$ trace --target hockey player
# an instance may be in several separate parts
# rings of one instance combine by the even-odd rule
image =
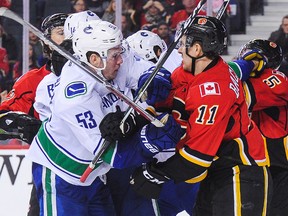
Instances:
[[[261,132],[264,137],[268,152],[268,159],[270,164],[269,169],[272,175],[273,183],[273,195],[269,215],[286,215],[288,211],[287,193],[288,181],[287,145],[287,133],[288,123],[287,118],[288,84],[287,77],[281,72],[277,70],[282,62],[282,52],[280,47],[272,41],[259,39],[249,41],[239,51],[238,59],[250,60],[252,59],[259,60],[264,59],[266,63],[263,71],[254,71],[250,74],[250,78],[246,80],[243,84],[251,118],[255,121]]]
[[[111,193],[115,208],[117,214],[127,214],[125,213],[138,214],[141,209],[145,209],[145,213],[149,215],[156,214],[157,209],[151,200],[141,198],[141,200],[136,204],[137,208],[132,202],[126,203],[129,205],[124,209],[123,204],[125,204],[123,198],[127,192],[123,185],[119,185],[119,182],[126,182],[125,185],[129,186],[129,177],[131,172],[129,168],[120,170],[116,169],[111,169],[107,175],[107,184]],[[37,89],[36,99],[34,105],[35,109],[39,112],[41,120],[44,120],[50,116],[51,112],[50,107],[53,101],[54,90],[59,83],[60,78],[59,76],[64,65],[68,60],[55,51],[52,52],[52,61],[54,73],[47,76],[41,81]],[[125,54],[121,56],[124,58],[122,63],[119,69],[120,73],[128,73],[132,75],[130,80],[127,81],[134,84],[133,88],[137,89],[137,82],[140,72],[147,70],[151,65],[138,57],[126,46]],[[85,11],[83,12],[75,13],[68,16],[64,25],[64,33],[66,40],[60,45],[70,51],[70,42],[72,39],[74,33],[81,22],[86,22],[92,20],[99,20],[99,17],[91,11]],[[132,197],[133,201],[137,200],[137,197]],[[129,172],[126,176],[123,172]]]
[[[34,108],[39,114],[40,119],[43,120],[47,119],[51,115],[50,104],[52,103],[52,99],[54,94],[54,90],[59,83],[61,71],[64,65],[68,60],[57,52],[53,50],[51,53],[51,68],[53,72],[44,77],[39,84],[36,91],[35,98]],[[89,11],[84,11],[77,13],[70,14],[67,18],[64,23],[64,39],[60,45],[63,48],[73,54],[72,45],[72,35],[79,25],[79,23],[94,20],[101,20],[94,12],[87,10]]]
[[[97,82],[88,74],[72,63],[66,63],[63,68],[61,74],[61,81],[54,92],[53,102],[51,106],[52,113],[49,119],[43,123],[37,135],[34,139],[26,156],[33,161],[33,177],[36,183],[42,213],[51,210],[66,215],[109,215],[113,209],[108,196],[103,196],[108,193],[99,185],[98,177],[108,172],[111,167],[122,168],[126,166],[132,166],[145,160],[138,152],[144,151],[140,147],[138,134],[132,139],[115,142],[116,148],[112,148],[99,162],[96,169],[91,173],[86,182],[82,183],[79,180],[85,169],[99,149],[103,141],[99,129],[99,125],[104,115],[112,111],[116,111],[116,106],[126,110],[127,105],[102,85]],[[128,90],[134,85],[127,85],[129,78],[125,72],[120,75],[119,67],[123,60],[121,56],[122,51],[121,46],[122,33],[114,24],[102,21],[91,21],[86,23],[82,23],[73,35],[73,50],[79,59],[95,68],[95,72],[100,73],[120,90],[128,95],[132,95]],[[44,182],[53,182],[52,188],[57,189],[52,192],[52,196],[46,196],[47,185],[40,182],[45,174]],[[171,127],[180,129],[179,125],[173,123],[173,119],[169,118],[167,126],[163,128]],[[127,121],[133,121],[135,115],[131,115]],[[95,196],[101,196],[101,200],[97,201],[97,207]],[[55,205],[47,205],[55,199]],[[83,204],[83,198],[89,199]],[[126,142],[122,146],[121,142]]]
[[[175,184],[171,181],[165,184],[161,195],[157,201],[160,210],[160,214],[168,216],[169,215],[173,216],[182,211],[191,212],[196,196],[198,189],[198,184],[189,184],[185,183]],[[155,63],[159,60],[160,56],[164,54],[167,50],[165,42],[156,34],[150,31],[144,30],[139,30],[139,31],[128,37],[127,41],[133,50],[142,58],[150,62]],[[152,83],[154,91],[156,87],[160,93],[161,92],[161,97],[166,98],[165,92],[169,93],[171,86],[170,82],[164,82],[160,74],[166,78],[171,76],[171,74],[176,67],[180,66],[182,59],[180,55],[176,52],[172,52],[171,54],[165,62],[162,69],[161,68],[157,75],[154,79]],[[175,153],[175,148],[171,148],[157,154],[151,154],[160,161],[165,161]],[[148,77],[154,69],[154,67],[152,67],[143,74],[142,73],[140,84],[145,80],[143,77]],[[152,99],[147,98],[148,103]],[[164,69],[165,68],[171,69],[169,71]],[[156,86],[158,82],[160,86]],[[159,78],[161,81],[159,82]]]
[[[177,145],[178,152],[165,162],[152,162],[144,164],[135,171],[131,178],[131,186],[139,193],[148,197],[158,197],[164,182],[171,180],[178,182],[184,181],[195,182],[200,182],[200,188],[192,215],[265,215],[269,199],[270,185],[270,174],[266,167],[265,146],[258,127],[248,117],[247,107],[241,83],[234,72],[219,56],[227,44],[227,33],[224,24],[220,21],[213,17],[197,16],[192,25],[181,39],[181,44],[179,51],[183,58],[183,65],[174,71],[171,76],[172,84],[172,89],[166,101],[157,103],[157,107],[165,107],[171,109],[173,116],[186,130],[186,134]]]
[[[128,42],[132,50],[133,50],[143,59],[153,63],[157,63],[161,57],[165,54],[167,50],[167,46],[163,40],[156,34],[150,31],[146,30],[140,30],[135,33],[127,38],[127,42]],[[182,59],[176,49],[174,49],[169,55],[167,60],[164,62],[163,67],[167,70],[171,72],[177,67],[179,67],[181,63]]]
[[[0,134],[0,139],[7,139],[16,138],[24,141],[30,144],[34,136],[37,132],[41,124],[39,120],[39,115],[35,110],[33,106],[35,99],[36,89],[39,83],[44,77],[50,73],[51,69],[51,61],[48,61],[44,66],[39,69],[35,69],[28,72],[21,76],[15,83],[12,89],[0,106],[1,117],[0,118],[0,127],[4,132]],[[41,29],[45,36],[51,38],[55,43],[59,44],[64,40],[63,29],[64,23],[68,15],[62,13],[58,13],[46,17],[42,23]],[[30,206],[28,214],[30,216],[39,215],[39,208],[35,189],[33,184],[30,202]],[[44,45],[43,53],[49,58],[52,50],[46,45]]]

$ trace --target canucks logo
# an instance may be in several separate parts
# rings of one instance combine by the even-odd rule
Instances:
[[[87,88],[86,83],[85,83],[81,81],[76,81],[78,82],[73,82],[67,85],[65,89],[65,94],[66,98],[72,98],[77,96],[86,94],[87,92]]]

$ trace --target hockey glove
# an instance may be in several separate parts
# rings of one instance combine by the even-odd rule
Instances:
[[[41,121],[21,112],[14,112],[10,111],[2,114],[0,114],[0,140],[12,139],[14,138],[19,139],[29,144],[31,144],[32,141],[34,137],[37,133],[40,127],[42,122]]]
[[[260,75],[264,70],[267,64],[267,58],[257,50],[251,50],[247,52],[242,56],[241,55],[241,59],[248,61],[253,61],[256,67],[250,74],[250,77],[256,77]],[[256,60],[256,65],[255,63]]]
[[[156,161],[152,161],[154,162],[144,164],[143,163],[141,167],[136,168],[131,177],[130,178],[130,184],[133,190],[140,195],[141,195],[149,199],[155,199],[159,198],[160,193],[164,183],[169,180],[169,176],[168,178],[163,172],[156,168],[155,167]]]
[[[176,122],[172,116],[165,113],[157,117],[157,119],[158,119],[165,124],[164,127],[157,127],[152,124],[149,124],[142,128],[141,133],[141,142],[144,153],[150,156],[151,154],[155,155],[156,153],[160,152],[164,149],[176,148],[175,147],[176,145],[184,134],[186,130],[182,130],[180,125]]]
[[[60,76],[62,69],[64,65],[68,60],[63,56],[56,51],[54,49],[52,53],[51,61],[53,68],[53,72],[54,72],[56,76]],[[74,53],[72,47],[72,40],[66,39],[59,45],[62,47],[66,50],[72,54]]]
[[[165,69],[163,68],[158,71],[158,72],[148,87],[146,91],[147,95],[147,100],[145,97],[145,99],[141,98],[143,102],[146,99],[146,103],[152,106],[154,106],[156,102],[160,102],[165,100],[168,96],[171,89],[171,78],[170,80],[171,73]],[[155,67],[151,67],[151,68],[143,73],[140,77],[138,81],[138,91],[139,91],[153,71],[154,71]]]
[[[124,112],[121,111],[119,106],[118,106],[116,107],[117,111],[108,114],[104,117],[99,126],[100,131],[103,138],[109,141],[114,141],[123,139],[123,138],[132,134],[138,130],[136,121],[135,116],[132,112],[124,123],[123,127],[123,131],[121,130],[120,125],[121,122],[124,117]]]

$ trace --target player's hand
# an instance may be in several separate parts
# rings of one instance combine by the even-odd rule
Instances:
[[[8,139],[12,139],[14,138],[19,139],[29,144],[31,144],[32,141],[34,137],[37,133],[40,127],[42,122],[41,121],[21,112],[15,112],[12,111],[0,114],[0,139],[3,140]]]
[[[171,73],[165,69],[161,68],[157,73],[148,87],[146,91],[147,95],[146,103],[152,106],[153,106],[158,102],[164,101],[168,96],[172,86],[170,76],[171,78]],[[138,81],[138,90],[142,87],[155,68],[156,67],[151,67],[151,68],[143,73],[140,77]]]
[[[150,155],[152,154],[156,155],[155,154],[162,151],[163,149],[167,149],[174,148],[184,134],[186,130],[182,130],[180,125],[176,122],[172,116],[167,114],[168,113],[164,113],[157,117],[160,121],[164,123],[164,127],[157,127],[152,124],[149,124],[142,128],[141,134],[141,138],[142,148],[146,154]]]
[[[135,169],[135,170],[130,178],[130,184],[133,190],[137,193],[149,199],[155,199],[159,198],[159,197],[163,184],[170,179],[162,172],[158,169],[154,167],[154,166],[156,162],[154,161],[150,163],[141,164],[143,165],[142,166]]]
[[[240,58],[247,61],[253,61],[253,62],[255,66],[253,70],[250,74],[250,77],[255,77],[261,74],[265,68],[267,64],[267,59],[263,54],[259,53],[260,52],[256,50],[252,50],[246,53]]]
[[[102,120],[99,126],[100,131],[103,138],[109,141],[114,141],[123,139],[123,138],[132,134],[137,130],[137,124],[135,118],[135,114],[131,113],[124,123],[121,131],[120,124],[121,122],[124,117],[124,112],[122,112],[119,106],[116,107],[117,111],[116,112],[112,112],[106,115]]]

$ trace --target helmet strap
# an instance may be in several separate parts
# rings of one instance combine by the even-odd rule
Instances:
[[[192,61],[191,68],[191,72],[194,76],[195,74],[195,68],[196,60],[204,57],[205,55],[204,53],[202,56],[196,57],[191,56],[188,52],[189,47],[185,47],[187,48],[185,49],[186,55],[190,57]]]

